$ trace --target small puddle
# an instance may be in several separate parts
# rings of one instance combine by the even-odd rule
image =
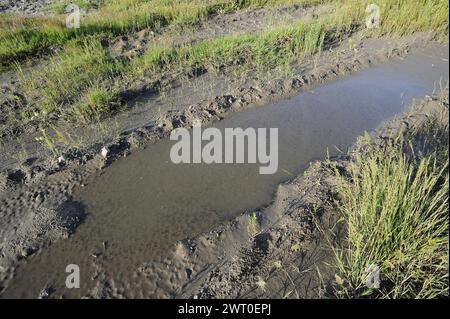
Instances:
[[[16,276],[2,297],[23,297],[34,298],[46,284],[51,285],[60,293],[67,297],[81,297],[95,284],[92,279],[95,273],[92,254],[103,252],[105,260],[102,264],[108,276],[123,283],[128,297],[152,296],[152,292],[136,292],[137,288],[133,284],[133,272],[146,261],[158,260],[172,248],[175,242],[207,231],[218,224],[239,214],[270,203],[277,185],[302,172],[312,161],[348,148],[362,132],[374,129],[384,120],[403,112],[412,101],[438,89],[440,80],[445,85],[448,80],[448,47],[440,46],[359,73],[274,104],[247,110],[215,124],[216,128],[279,128],[279,171],[273,175],[259,175],[259,165],[241,164],[172,164],[169,157],[170,149],[174,142],[165,140],[112,164],[105,172],[77,194],[75,199],[87,205],[89,215],[86,221],[71,238],[58,242],[18,269]],[[65,266],[73,263],[79,265],[81,270],[81,289],[65,290]]]

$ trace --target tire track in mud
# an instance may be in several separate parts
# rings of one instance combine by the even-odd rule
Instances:
[[[103,39],[102,44],[112,58],[118,60],[128,60],[138,57],[154,47],[172,47],[189,44],[193,44],[200,41],[225,36],[230,36],[242,34],[256,34],[272,26],[316,19],[321,15],[331,13],[331,5],[311,6],[290,5],[278,7],[254,9],[250,8],[223,15],[217,15],[188,29],[179,30],[170,26],[163,29],[159,34],[155,34],[151,29],[147,29],[109,39]],[[26,99],[19,89],[20,84],[15,73],[10,71],[0,75],[1,86],[0,91],[0,125],[6,125],[11,118],[16,122],[22,107],[27,104]],[[143,92],[147,92],[149,87],[154,87],[156,83],[173,85],[182,77],[197,77],[203,74],[196,74],[197,70],[188,70],[180,74],[176,73],[153,80],[145,79],[142,84],[139,79],[130,83],[125,83],[122,89],[123,97],[127,102]],[[37,129],[38,123],[32,119],[30,123],[26,125],[18,123],[4,132],[0,132],[0,139],[7,141],[10,135],[14,140],[24,134],[26,147],[30,144],[27,139],[27,135],[39,133]],[[45,56],[24,68],[24,74],[28,74],[47,65],[49,56]]]
[[[140,79],[132,83],[124,83],[121,90],[128,103],[126,112],[105,120],[102,124],[106,127],[114,127],[119,124],[120,133],[136,131],[141,127],[150,126],[172,116],[178,116],[172,105],[176,105],[178,110],[186,110],[197,108],[199,104],[207,105],[221,98],[234,98],[241,107],[260,100],[270,100],[280,96],[287,96],[299,91],[303,87],[320,83],[331,80],[339,76],[352,73],[395,56],[403,56],[416,47],[426,46],[433,38],[433,34],[418,34],[401,39],[375,38],[366,38],[360,32],[344,41],[339,45],[331,46],[326,50],[292,66],[292,74],[299,75],[293,77],[271,82],[252,74],[245,82],[239,81],[229,81],[234,77],[233,66],[229,66],[229,70],[222,75],[217,75],[206,73],[190,79],[197,87],[182,94],[178,97],[166,99],[156,98],[154,94],[149,94],[153,87],[152,80],[146,78]],[[9,168],[20,166],[18,155],[25,150],[27,156],[42,159],[52,155],[50,151],[45,149],[35,141],[35,137],[38,132],[36,127],[30,127],[27,134],[19,137],[15,136],[3,137],[0,146],[2,150],[0,165],[0,171]],[[63,125],[59,129],[63,132],[67,131],[68,135],[83,136],[83,142],[82,148],[87,149],[99,143],[106,143],[116,136],[105,138],[96,125],[90,125],[75,130],[71,126]],[[183,91],[184,85],[179,86],[177,79],[187,75],[179,74],[173,74],[165,77],[165,83],[176,86],[173,89]],[[142,95],[150,102],[142,107],[135,107]],[[212,89],[208,86],[218,80],[225,84]],[[210,97],[204,97],[206,91]],[[258,97],[257,91],[263,95]],[[210,99],[211,95],[217,98]],[[22,140],[18,145],[17,140]]]
[[[67,152],[61,156],[62,160],[52,158],[41,161],[36,164],[28,163],[26,168],[20,168],[13,173],[7,170],[0,175],[0,183],[3,187],[0,211],[5,218],[1,218],[2,242],[0,259],[1,285],[6,286],[17,265],[24,262],[52,242],[65,237],[69,232],[56,233],[53,229],[64,229],[65,225],[58,217],[58,208],[65,203],[70,204],[70,196],[74,187],[80,186],[113,161],[168,136],[175,127],[190,127],[199,118],[204,125],[220,119],[244,108],[265,103],[297,93],[305,86],[333,79],[339,75],[348,74],[355,71],[386,60],[394,56],[404,56],[412,49],[428,45],[432,37],[428,35],[416,36],[406,39],[389,41],[385,39],[368,39],[362,40],[364,51],[361,47],[360,55],[347,55],[347,59],[325,54],[320,58],[331,60],[319,67],[311,69],[287,79],[262,83],[260,87],[241,88],[228,94],[190,106],[185,110],[166,113],[152,125],[140,128],[124,134],[116,141],[107,145],[108,154],[105,158],[98,154],[103,145],[98,145],[88,150]],[[188,267],[183,263],[175,273],[165,273],[162,266],[145,265],[139,271],[139,275],[155,279],[151,285],[156,285],[154,290],[157,297],[170,297],[180,293],[179,273],[186,273],[186,279],[205,279],[200,273],[210,273],[211,265],[214,256],[210,254],[208,264],[201,269]],[[92,297],[118,293],[107,279],[92,293]],[[183,258],[194,248],[188,241],[177,245],[177,253]],[[79,210],[72,211],[67,210],[69,220],[74,221],[67,229],[75,230]],[[267,247],[268,238],[259,237],[257,247]],[[23,207],[18,214],[13,217],[11,207]],[[33,194],[40,194],[38,207]],[[213,291],[203,291],[204,296],[213,295]],[[233,224],[225,227],[235,227],[239,226],[239,220]],[[48,191],[55,182],[54,192]],[[21,225],[18,232],[14,223]],[[250,259],[250,265],[254,265],[254,260]],[[231,236],[233,242],[240,242]],[[162,260],[160,265],[164,265],[166,261]],[[233,256],[234,249],[228,255]],[[164,278],[162,284],[158,278]],[[246,217],[240,217],[243,222]],[[380,48],[379,43],[385,44]],[[60,197],[54,195],[60,193]]]
[[[336,212],[337,188],[336,169],[344,177],[356,154],[363,152],[367,144],[363,144],[350,150],[348,154],[340,155],[327,161],[320,161],[313,163],[304,175],[298,175],[292,181],[279,185],[272,204],[256,209],[258,228],[258,234],[249,235],[248,226],[252,215],[245,213],[221,225],[211,231],[194,238],[189,238],[177,243],[170,255],[160,260],[145,263],[136,270],[133,293],[125,290],[99,266],[100,279],[96,287],[85,297],[94,298],[282,298],[317,298],[325,295],[324,286],[331,286],[334,279],[334,270],[324,263],[333,261],[322,231],[332,231],[340,241],[343,237],[343,229],[337,226],[338,216]],[[421,131],[429,125],[448,125],[448,90],[436,96],[426,98],[401,117],[384,123],[372,133],[372,138],[368,143],[378,147],[386,144],[400,136],[409,140],[415,145],[421,141]],[[316,272],[320,268],[321,278]],[[288,281],[286,273],[291,277]]]
[[[337,194],[336,169],[344,177],[356,155],[362,153],[367,144],[363,144],[350,150],[348,154],[340,155],[327,161],[320,161],[313,163],[304,175],[297,176],[291,181],[279,186],[272,204],[257,210],[260,232],[254,236],[249,235],[248,230],[250,215],[246,213],[220,226],[208,233],[178,243],[172,257],[158,263],[147,263],[136,272],[151,281],[159,280],[166,282],[158,284],[152,283],[157,287],[171,287],[164,294],[150,296],[168,298],[260,298],[318,298],[327,293],[323,288],[331,285],[334,278],[334,270],[324,263],[332,262],[332,255],[322,232],[332,230],[338,241],[343,239],[343,228],[336,225],[339,219],[336,206]],[[400,135],[417,147],[421,147],[422,132],[431,125],[448,126],[448,89],[435,96],[426,98],[401,117],[384,123],[372,133],[370,144],[379,147],[395,141]],[[187,273],[185,280],[178,283],[171,274]],[[103,295],[114,298],[114,290]],[[320,268],[321,278],[316,272]]]

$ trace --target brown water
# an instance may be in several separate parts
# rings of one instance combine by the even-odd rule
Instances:
[[[89,214],[86,221],[70,239],[59,242],[40,254],[18,269],[17,274],[2,297],[35,297],[46,284],[52,285],[57,291],[68,297],[81,297],[95,283],[91,278],[95,272],[92,253],[102,252],[104,260],[102,264],[108,276],[122,282],[129,296],[138,296],[133,285],[133,272],[143,263],[161,258],[172,248],[175,242],[207,231],[221,222],[247,210],[251,210],[269,203],[278,184],[302,172],[312,161],[348,148],[362,132],[372,130],[383,121],[400,113],[416,98],[432,93],[440,84],[448,81],[448,47],[439,47],[412,55],[403,60],[399,60],[367,70],[278,103],[244,111],[214,125],[219,129],[239,127],[279,128],[279,171],[273,175],[259,175],[259,165],[239,164],[172,164],[169,157],[170,149],[174,142],[165,140],[115,163],[76,195],[76,199],[87,206]],[[81,270],[81,289],[69,290],[64,288],[66,264],[77,263]]]

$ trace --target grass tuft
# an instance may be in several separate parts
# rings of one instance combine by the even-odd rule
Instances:
[[[404,145],[391,145],[385,148],[370,147],[363,154],[356,156],[354,164],[350,169],[351,183],[342,178],[340,208],[346,224],[348,237],[344,247],[335,248],[336,262],[340,280],[336,293],[337,297],[360,297],[369,296],[381,298],[431,298],[448,297],[449,263],[449,247],[448,240],[449,214],[448,126],[439,149],[419,158],[409,156],[404,153]],[[381,271],[381,285],[379,289],[366,288],[367,270],[370,265],[377,265]]]
[[[89,36],[95,35],[105,38],[119,35],[148,28],[158,31],[169,24],[183,26],[195,24],[217,14],[222,14],[248,7],[272,6],[292,3],[308,5],[312,5],[317,3],[330,2],[330,0],[273,0],[269,1],[255,0],[213,0],[209,1],[201,0],[112,0],[105,2],[101,1],[94,6],[92,1],[78,0],[74,2],[88,12],[82,16],[80,29],[69,29],[65,27],[65,18],[64,9],[66,4],[73,1],[64,1],[56,2],[52,10],[58,14],[45,17],[26,17],[9,14],[0,14],[0,68],[6,68],[13,62],[21,61],[50,47],[61,46],[72,40],[80,41]],[[88,10],[94,8],[97,10]]]
[[[119,94],[116,92],[98,88],[91,88],[86,94],[86,99],[80,103],[76,104],[74,108],[74,116],[80,121],[87,123],[100,120],[104,117],[113,113],[120,107],[121,103]]]
[[[40,69],[32,70],[30,74],[22,77],[22,89],[29,102],[34,102],[43,112],[48,113],[58,111],[65,114],[66,107],[79,99],[81,94],[89,88],[98,84],[102,79],[114,77],[119,72],[121,65],[113,62],[106,54],[99,41],[95,39],[84,40],[81,45],[75,44],[68,47],[66,51],[58,54],[51,59],[48,65]]]

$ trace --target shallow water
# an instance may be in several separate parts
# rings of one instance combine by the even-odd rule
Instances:
[[[251,164],[172,164],[169,157],[170,149],[174,142],[165,140],[112,164],[104,173],[78,192],[75,199],[85,204],[89,214],[86,221],[70,239],[56,243],[49,249],[43,252],[18,269],[16,277],[2,297],[36,297],[45,284],[49,284],[68,297],[81,297],[92,287],[95,270],[92,253],[103,253],[102,265],[109,276],[123,283],[130,296],[135,296],[132,274],[144,262],[156,260],[167,253],[177,241],[197,235],[241,213],[270,203],[277,185],[302,172],[312,161],[348,148],[362,132],[374,129],[383,121],[400,113],[415,99],[430,93],[439,88],[439,82],[447,84],[448,78],[448,46],[431,49],[370,69],[277,103],[244,111],[213,125],[218,128],[279,128],[279,169],[275,175],[259,175],[259,165]],[[81,269],[81,290],[68,290],[64,288],[66,264],[77,263]]]

